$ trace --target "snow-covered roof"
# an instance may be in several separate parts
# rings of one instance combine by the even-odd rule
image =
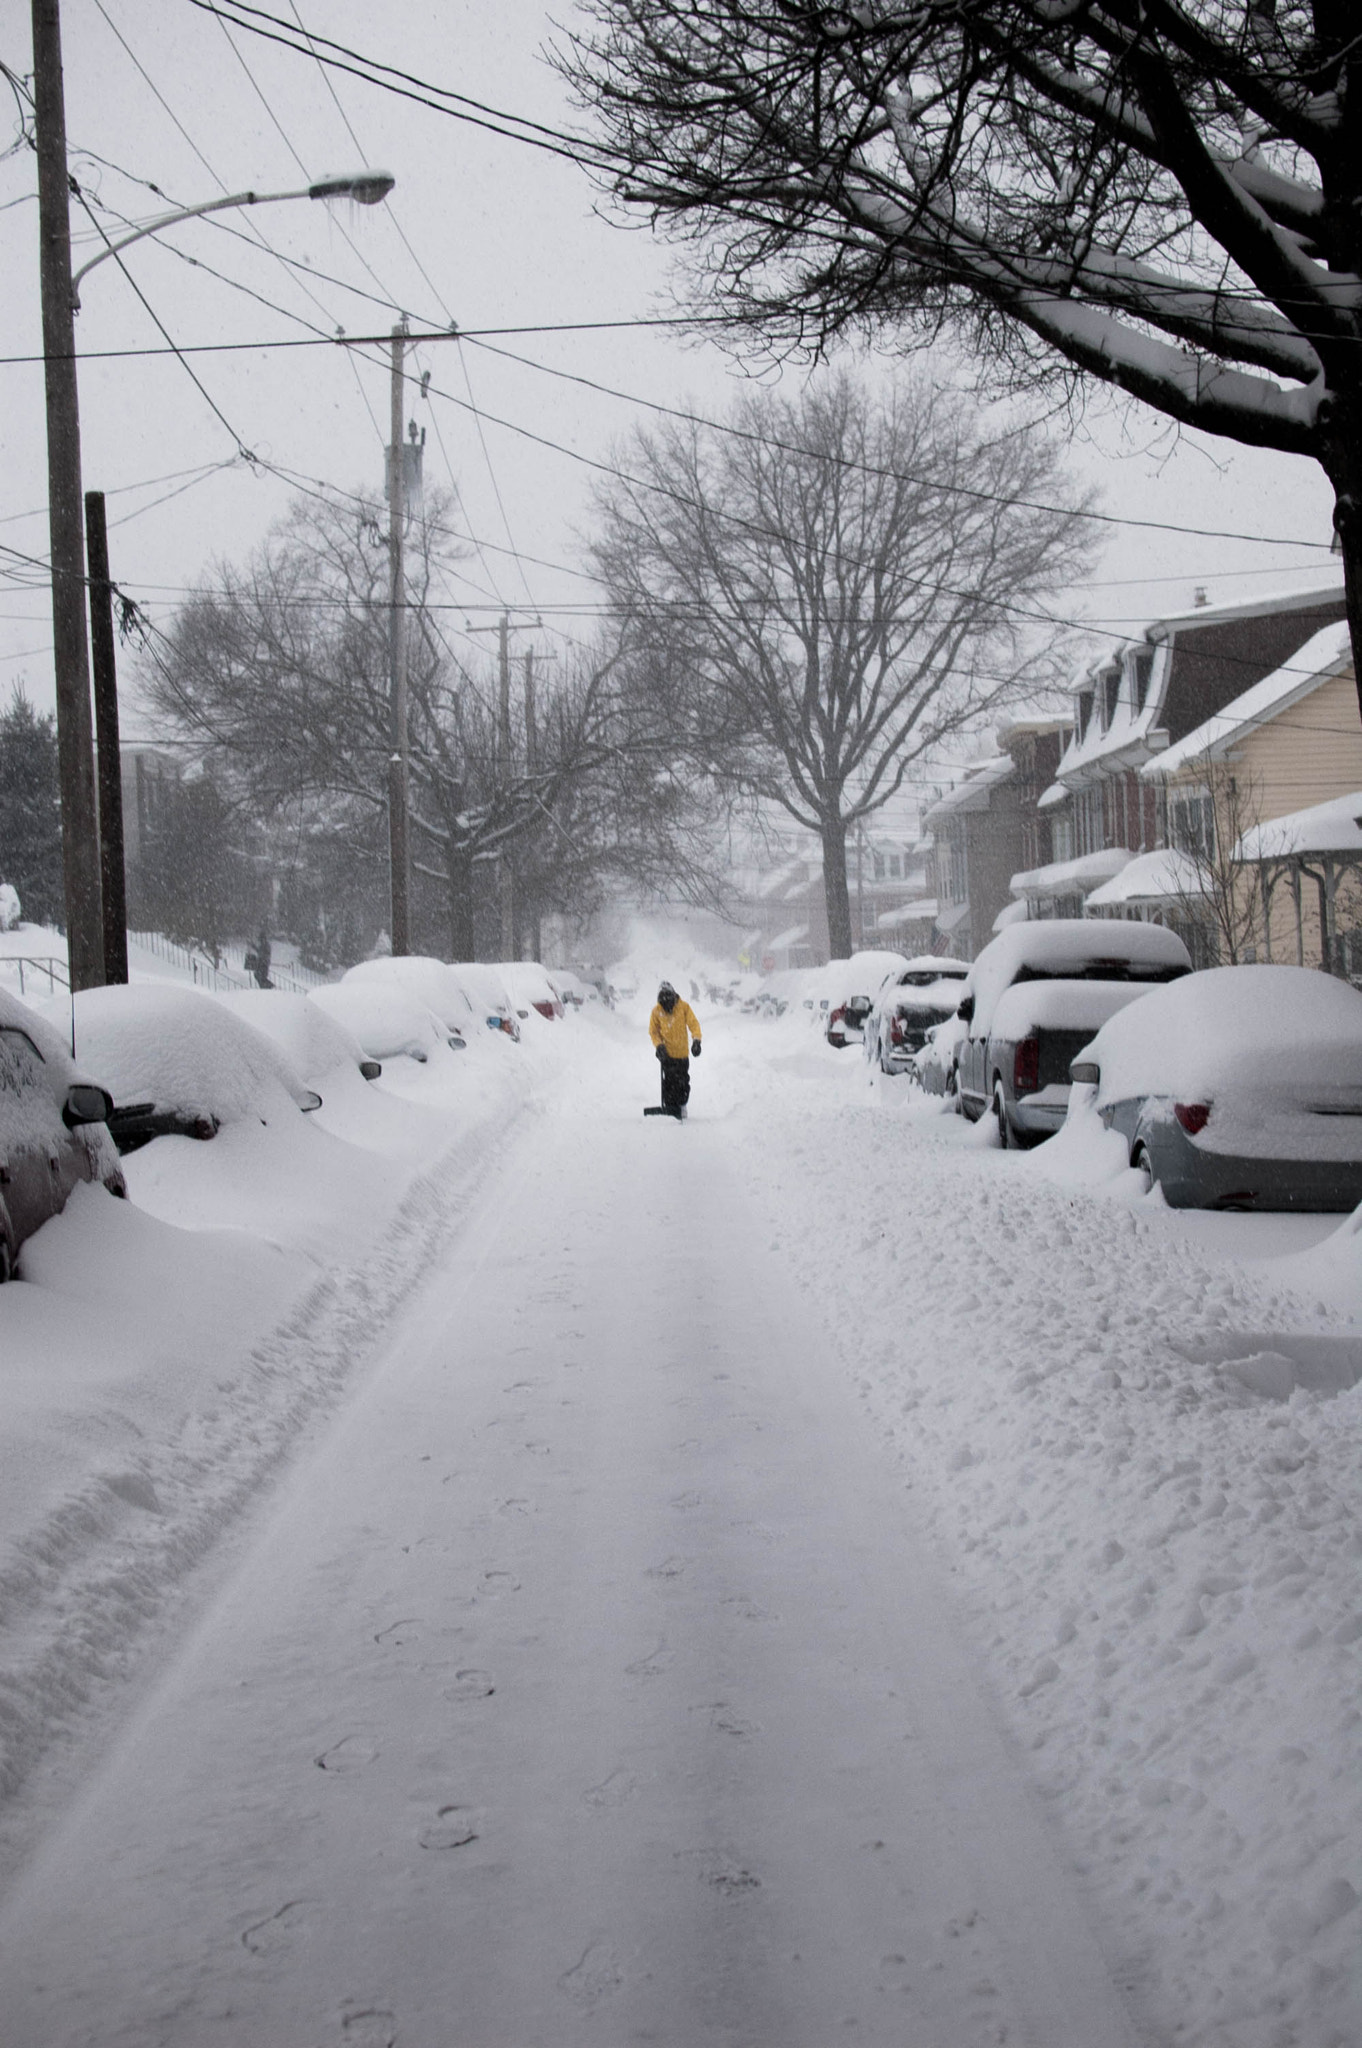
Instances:
[[[1281,666],[1148,763],[1141,772],[1147,777],[1165,777],[1198,760],[1221,755],[1243,736],[1277,716],[1351,666],[1351,638],[1346,620],[1325,626]]]
[[[1259,824],[1241,836],[1233,857],[1246,861],[1268,860],[1303,854],[1362,854],[1362,790]]]
[[[766,950],[777,951],[793,946],[807,938],[809,929],[808,924],[798,924],[784,930],[766,942]]]
[[[1132,858],[1117,874],[1085,897],[1085,910],[1090,911],[1142,903],[1156,904],[1206,894],[1204,879],[1194,860],[1183,851],[1164,848]]]
[[[994,789],[1013,777],[1016,771],[1011,755],[1000,754],[970,766],[961,781],[930,806],[924,814],[925,819],[929,820],[954,812],[986,809]]]
[[[1084,733],[1076,735],[1061,758],[1057,776],[1071,787],[1081,786],[1100,765],[1106,769],[1123,761],[1136,766],[1167,745],[1162,724],[1177,637],[1183,631],[1257,617],[1310,609],[1339,596],[1342,582],[1334,580],[1306,591],[1266,593],[1230,605],[1206,606],[1151,622],[1140,639],[1129,642],[1088,671],[1101,692],[1100,680],[1118,666],[1121,674],[1117,700],[1108,723],[1099,717],[1095,699]],[[1141,691],[1137,656],[1144,654],[1149,660],[1148,674]]]
[[[1025,900],[1015,900],[1003,906],[994,920],[992,929],[995,934],[1013,923],[1026,921],[1029,913]]]
[[[888,930],[902,923],[922,921],[935,921],[939,907],[937,899],[924,897],[912,900],[882,914],[876,920],[876,929]]]
[[[1050,809],[1070,799],[1071,792],[1063,782],[1055,781],[1049,785],[1038,800],[1038,809],[1043,810]]]
[[[1122,871],[1134,859],[1129,849],[1118,848],[1098,850],[1063,862],[1051,863],[1034,870],[1014,873],[1009,884],[1012,895],[1017,898],[1044,897],[1085,892],[1100,886]]]

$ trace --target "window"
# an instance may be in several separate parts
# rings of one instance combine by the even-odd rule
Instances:
[[[1169,805],[1171,843],[1177,849],[1205,859],[1213,858],[1215,849],[1215,827],[1213,802],[1209,794],[1171,795]]]
[[[1052,837],[1053,857],[1055,862],[1065,862],[1074,858],[1074,841],[1073,820],[1067,815],[1053,819],[1052,828]]]
[[[902,874],[902,857],[897,854],[891,854],[888,858],[889,875],[891,879],[900,879]]]
[[[1109,731],[1113,722],[1119,698],[1121,679],[1121,671],[1118,666],[1108,673],[1104,681],[1104,727]]]

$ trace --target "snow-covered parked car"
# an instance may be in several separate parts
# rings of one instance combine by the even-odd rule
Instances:
[[[1191,958],[1180,937],[1166,928],[1146,923],[1094,918],[1027,921],[1004,928],[977,956],[961,989],[959,1013],[968,1027],[957,1048],[958,1104],[970,1121],[994,1113],[1004,1144],[1026,1145],[1051,1135],[1063,1123],[1068,1104],[1070,1062],[1106,1018],[1139,995],[1191,972]]]
[[[458,980],[476,1020],[482,1022],[487,1028],[519,1042],[520,1036],[517,1009],[499,968],[485,963],[460,962],[451,964],[450,971]]]
[[[531,1008],[548,1021],[560,1020],[565,1014],[564,1002],[545,971],[538,963],[516,962],[498,964],[496,971],[504,982],[519,1015],[523,1018]]]
[[[1107,1127],[1122,1137],[1131,1163],[1172,1207],[1349,1212],[1362,1202],[1362,993],[1318,970],[1262,964],[1204,970],[1154,992],[1109,1021],[1071,1063],[1071,1076]]]
[[[430,955],[384,956],[362,962],[345,971],[339,987],[363,986],[398,992],[412,998],[436,1015],[448,1032],[462,1037],[478,1022],[478,1009],[461,971]]]
[[[58,1033],[20,1000],[0,990],[0,1283],[12,1278],[22,1244],[63,1207],[76,1184],[99,1181],[115,1195],[126,1195],[126,1186],[106,1123],[113,1107],[111,1096],[78,1068]]]
[[[827,1008],[823,1028],[828,1043],[839,1048],[860,1043],[866,1021],[885,982],[908,965],[907,959],[897,952],[869,949],[852,954],[845,962],[830,963],[818,995],[819,1004],[826,998]]]
[[[564,1006],[579,1009],[588,1002],[599,1000],[599,991],[569,969],[553,967],[546,970],[548,980]]]
[[[888,1074],[908,1071],[914,1055],[925,1045],[929,1029],[955,1014],[969,966],[965,961],[926,955],[911,958],[904,969],[886,980],[863,1026],[863,1048],[867,1061]]]
[[[306,995],[279,990],[249,989],[214,992],[213,998],[273,1042],[300,1076],[310,1083],[317,1083],[338,1068],[353,1067],[367,1080],[376,1080],[382,1074],[381,1060],[366,1053],[358,1038],[342,1023]]]
[[[909,1070],[925,1093],[952,1097],[957,1091],[957,1064],[959,1047],[967,1029],[965,1021],[954,1012],[939,1023],[929,1027],[923,1046],[912,1057]]]
[[[79,992],[73,999],[76,1042],[82,1062],[98,1073],[114,1101],[108,1124],[120,1152],[131,1152],[159,1135],[211,1139],[226,1123],[253,1118],[263,1121],[318,1109],[323,1098],[307,1085],[275,1043],[205,992],[175,986],[138,984],[102,987]]]
[[[467,1047],[464,1033],[453,1030],[426,1004],[396,984],[347,980],[314,988],[306,998],[357,1042],[367,1058],[379,1064],[405,1057],[426,1064],[433,1049],[443,1045],[460,1051]]]

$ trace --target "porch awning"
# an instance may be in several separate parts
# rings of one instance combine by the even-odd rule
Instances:
[[[766,951],[777,952],[794,946],[807,938],[809,929],[806,923],[790,927],[767,941],[765,947]]]

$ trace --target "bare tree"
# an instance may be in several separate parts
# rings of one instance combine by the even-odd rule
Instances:
[[[1242,836],[1260,822],[1261,790],[1253,777],[1210,751],[1189,768],[1189,777],[1168,788],[1168,840],[1179,859],[1182,879],[1172,899],[1175,918],[1190,935],[1205,934],[1206,960],[1197,964],[1238,964],[1255,955],[1263,923],[1263,888],[1260,868],[1234,858]]]
[[[726,432],[688,423],[637,436],[618,462],[623,475],[600,490],[593,562],[646,665],[643,679],[663,708],[678,756],[705,766],[720,784],[778,805],[821,840],[830,944],[836,955],[851,950],[846,835],[898,793],[914,761],[1009,697],[1035,686],[1047,669],[1044,596],[1082,563],[1081,519],[1064,486],[1053,449],[1036,433],[988,434],[959,394],[908,381],[880,403],[844,376],[790,401],[764,391],[741,402]],[[1015,502],[1040,495],[1052,503],[1046,514]]]
[[[557,60],[594,113],[618,169],[609,182],[617,199],[696,244],[700,280],[765,338],[818,348],[843,329],[934,335],[945,322],[960,323],[994,374],[1014,387],[1063,371],[1115,385],[1177,421],[1244,442],[1316,458],[1334,485],[1354,651],[1362,658],[1362,45],[1348,0],[666,0],[586,0],[594,29],[566,43]]]
[[[200,742],[255,816],[288,820],[299,838],[328,849],[331,874],[338,840],[372,868],[378,849],[372,826],[386,806],[389,733],[387,546],[378,506],[356,498],[299,501],[243,569],[219,563],[212,583],[184,604],[141,678],[149,705],[175,732]],[[407,544],[408,702],[416,904],[434,948],[464,959],[476,953],[477,905],[498,861],[521,866],[541,909],[589,904],[606,880],[624,876],[644,849],[640,810],[651,812],[655,847],[684,872],[688,856],[677,849],[680,815],[653,805],[651,778],[666,749],[619,702],[614,682],[622,651],[602,645],[573,651],[560,667],[529,732],[520,706],[508,734],[502,729],[494,686],[459,660],[442,623],[439,590],[452,559],[447,500],[430,493]],[[690,857],[694,887],[705,887],[699,848]]]

